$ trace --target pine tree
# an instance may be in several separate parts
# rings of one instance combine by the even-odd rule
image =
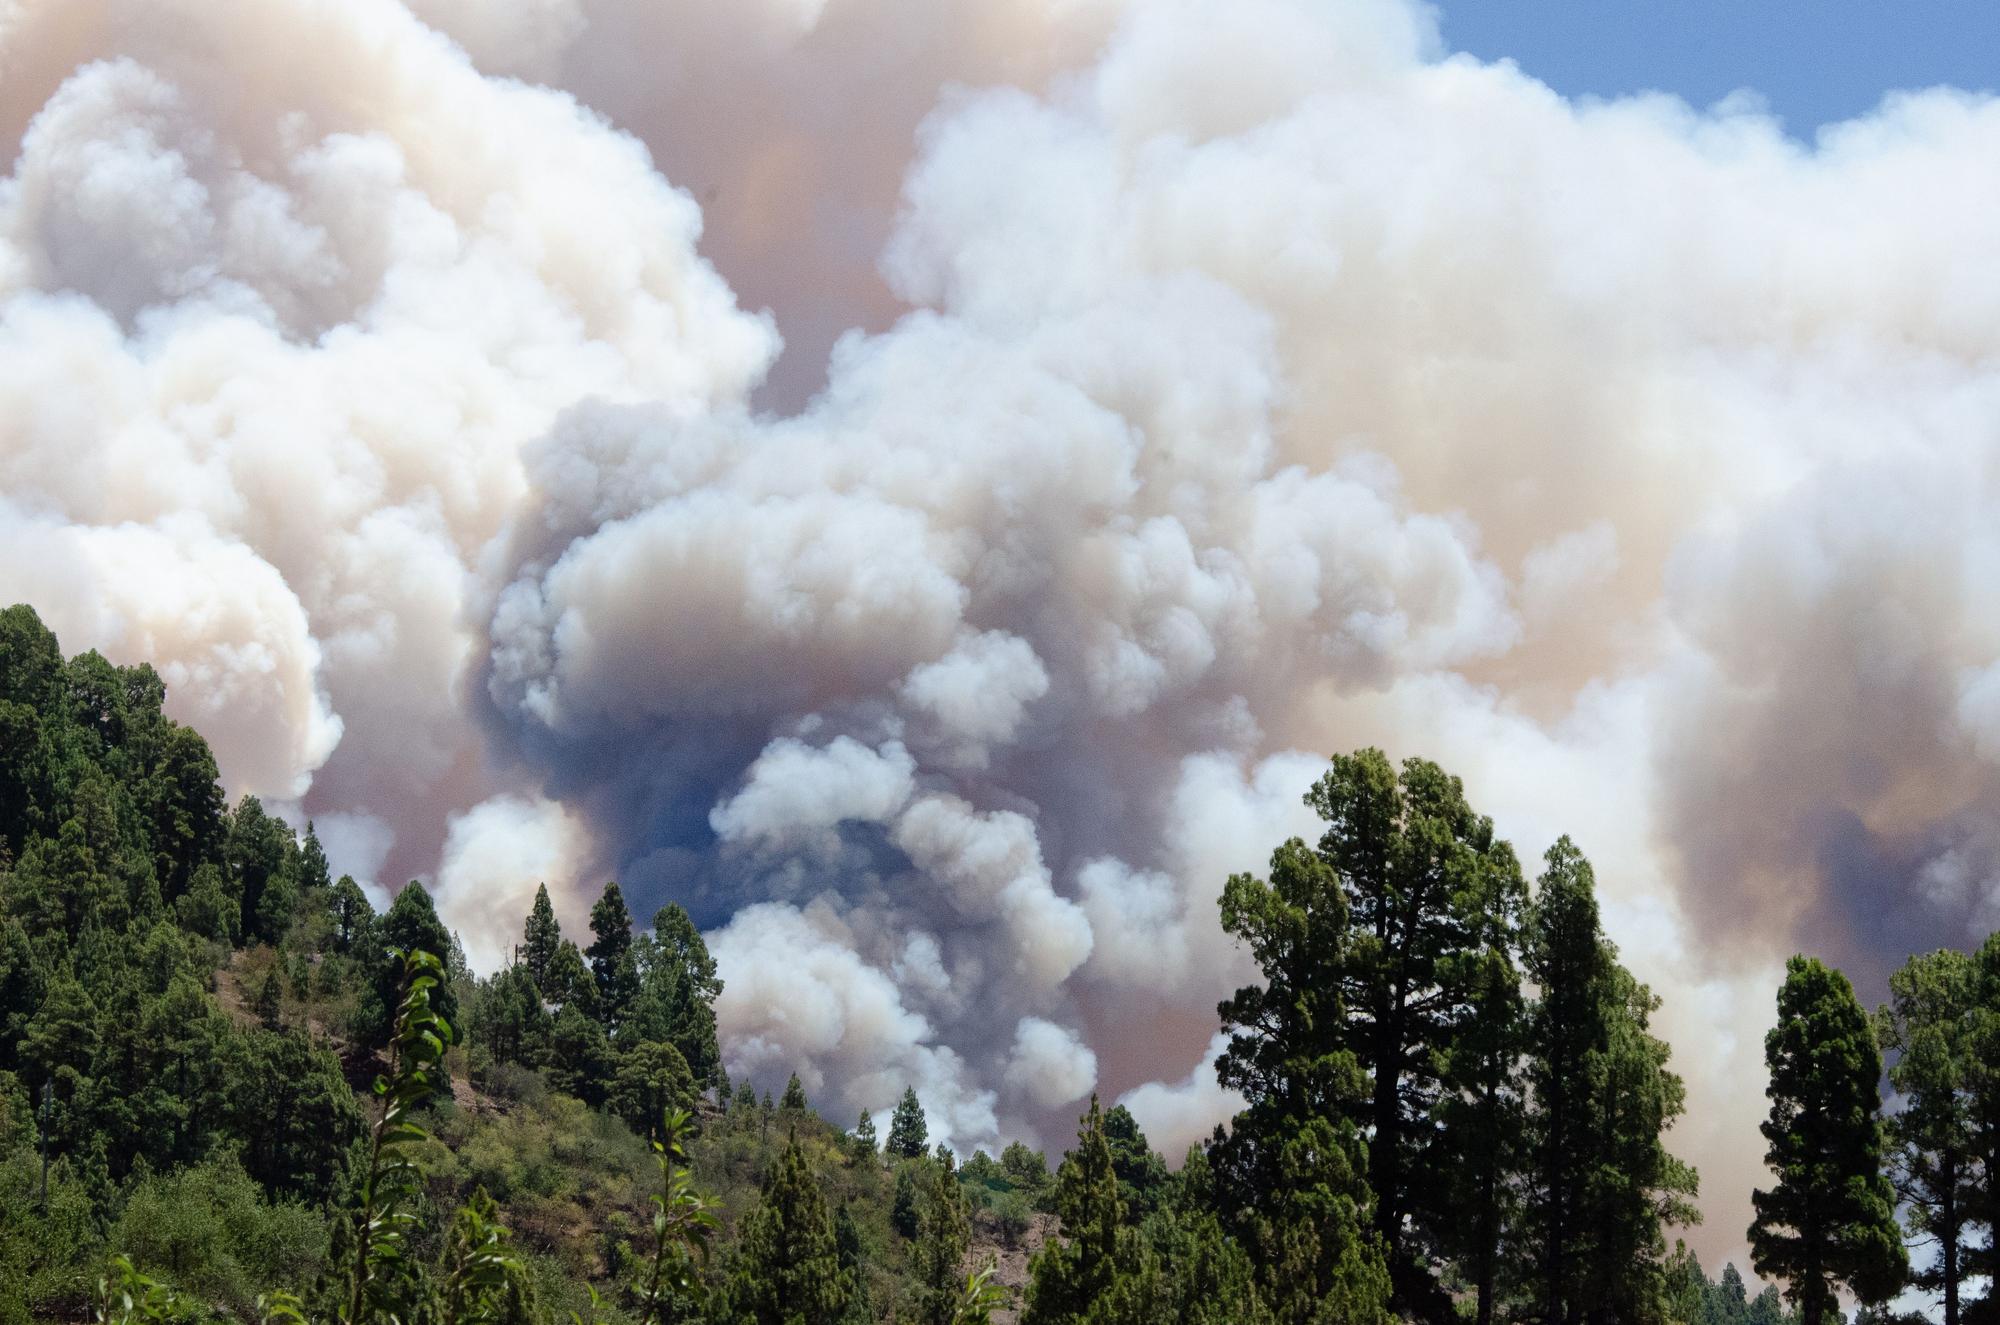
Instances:
[[[1527,1229],[1534,1297],[1544,1321],[1574,1324],[1584,1310],[1583,1278],[1587,1270],[1587,1202],[1592,1150],[1590,1064],[1610,1035],[1604,990],[1610,980],[1611,956],[1602,939],[1591,868],[1566,836],[1549,849],[1523,935],[1523,964],[1541,993],[1530,1015],[1528,1080],[1535,1100],[1528,1186]]]
[[[1583,1318],[1651,1319],[1663,1310],[1667,1286],[1663,1222],[1692,1222],[1695,1173],[1666,1150],[1661,1136],[1684,1108],[1684,1084],[1667,1068],[1668,1046],[1649,1032],[1657,998],[1617,963],[1615,949],[1602,937],[1590,864],[1566,837],[1550,849],[1523,932],[1523,965],[1541,993],[1530,1015],[1528,1078],[1535,1109],[1528,1119],[1526,1233],[1533,1293],[1545,1320],[1573,1322]]]
[[[919,1230],[919,1190],[916,1172],[921,1161],[905,1160],[896,1164],[891,1206],[890,1223],[895,1232],[907,1240],[915,1240]]]
[[[894,1112],[885,1151],[890,1157],[912,1159],[924,1157],[928,1137],[928,1130],[924,1113],[913,1087],[906,1087],[905,1093]]]
[[[1463,1214],[1432,1179],[1447,1170],[1424,1152],[1433,1134],[1433,1113],[1449,1086],[1442,1073],[1459,1033],[1474,1020],[1473,998],[1489,908],[1496,891],[1520,890],[1519,868],[1510,846],[1495,837],[1491,820],[1472,811],[1460,781],[1429,761],[1411,758],[1397,771],[1379,749],[1338,756],[1304,800],[1329,824],[1316,849],[1338,880],[1347,905],[1350,936],[1327,975],[1339,982],[1346,1014],[1344,1040],[1368,1083],[1355,1115],[1368,1139],[1368,1180],[1374,1194],[1373,1222],[1395,1284],[1396,1302],[1406,1310],[1437,1314],[1446,1306],[1424,1263],[1440,1231],[1459,1227]]]
[[[545,882],[539,886],[529,915],[525,924],[521,960],[546,997],[548,976],[562,938],[559,924],[554,914]]]
[[[612,1048],[601,1024],[574,1002],[564,1006],[553,1019],[550,1031],[549,1081],[552,1086],[595,1107],[603,1104],[608,1096],[614,1061]]]
[[[841,1325],[853,1293],[852,1281],[841,1271],[838,1245],[827,1205],[810,1171],[795,1134],[791,1136],[765,1188],[761,1205],[744,1220],[729,1296],[740,1318],[755,1325]]]
[[[644,1038],[668,1040],[680,1050],[700,1083],[720,1081],[722,1069],[713,1005],[722,988],[714,960],[685,909],[671,902],[655,914],[653,932],[635,941],[634,950],[638,972],[638,990],[632,1015],[635,1032]]]
[[[836,1251],[840,1271],[851,1287],[845,1325],[871,1325],[875,1318],[871,1311],[865,1286],[864,1248],[860,1231],[847,1202],[843,1201],[836,1210],[834,1224]]]
[[[961,1186],[948,1165],[933,1163],[924,1166],[917,1212],[917,1228],[912,1255],[921,1289],[919,1319],[926,1325],[952,1325],[965,1287],[961,1268],[970,1243],[970,1223]]]
[[[368,933],[375,920],[373,910],[361,888],[350,876],[342,875],[333,886],[329,910],[333,927],[333,942],[335,951],[346,954],[367,946]]]
[[[852,1149],[857,1160],[871,1161],[877,1156],[877,1133],[871,1115],[863,1109],[851,1137]]]
[[[1830,1310],[1839,1312],[1835,1286],[1844,1283],[1865,1301],[1883,1301],[1902,1287],[1908,1265],[1894,1217],[1894,1194],[1882,1171],[1883,1133],[1878,1088],[1882,1065],[1869,1024],[1845,976],[1814,959],[1794,956],[1778,998],[1778,1024],[1765,1038],[1771,1110],[1762,1130],[1768,1142],[1767,1163],[1777,1178],[1774,1188],[1752,1192],[1756,1217],[1748,1233],[1757,1273],[1784,1278],[1805,1325],[1818,1325]]]
[[[1256,1269],[1242,1243],[1227,1236],[1214,1211],[1216,1193],[1213,1172],[1200,1146],[1190,1147],[1166,1203],[1140,1226],[1139,1233],[1145,1244],[1140,1281],[1122,1295],[1148,1321],[1170,1321],[1185,1325],[1268,1325],[1273,1318],[1258,1289]]]
[[[298,884],[303,892],[324,891],[332,886],[329,864],[322,845],[316,834],[315,824],[309,818],[304,839],[299,851]]]
[[[1063,1325],[1090,1320],[1110,1295],[1120,1272],[1120,1234],[1124,1227],[1124,1208],[1098,1101],[1093,1094],[1088,1112],[1082,1117],[1077,1145],[1065,1158],[1057,1172],[1056,1207],[1064,1235],[1060,1242],[1050,1241],[1032,1261],[1022,1325]]]
[[[1137,1121],[1124,1105],[1119,1104],[1104,1113],[1104,1131],[1120,1186],[1121,1198],[1125,1205],[1127,1223],[1135,1225],[1161,1207],[1171,1178],[1163,1158],[1152,1150]]]
[[[1664,1222],[1692,1224],[1700,1218],[1689,1201],[1698,1189],[1694,1170],[1667,1152],[1662,1136],[1683,1111],[1685,1094],[1681,1079],[1666,1068],[1670,1047],[1650,1032],[1650,1019],[1660,1000],[1614,960],[1608,985],[1607,1041],[1592,1061],[1592,1157],[1595,1173],[1586,1204],[1591,1232],[1585,1295],[1594,1315],[1607,1313],[1620,1320],[1652,1319],[1662,1311],[1666,1292]]]
[[[1490,866],[1477,876],[1479,899],[1469,949],[1460,956],[1453,981],[1468,991],[1468,1010],[1444,1062],[1445,1090],[1434,1113],[1438,1128],[1429,1159],[1439,1178],[1435,1188],[1459,1217],[1432,1226],[1441,1250],[1454,1260],[1473,1287],[1475,1325],[1492,1325],[1497,1307],[1504,1236],[1518,1224],[1518,1176],[1526,1161],[1526,1097],[1521,1065],[1525,1050],[1525,1014],[1520,975],[1514,960],[1525,893],[1517,863],[1497,850],[1481,858]]]
[[[1964,1086],[1968,1147],[1984,1180],[1972,1187],[1965,1217],[1970,1224],[1988,1229],[1988,1237],[1968,1248],[1963,1269],[1966,1277],[1985,1277],[1990,1284],[2000,1283],[2000,933],[1989,936],[1973,956],[1972,990],[1964,1033]],[[1983,1315],[2000,1306],[2000,1293],[1990,1287],[1978,1310]]]
[[[572,941],[562,940],[548,966],[545,977],[537,983],[544,998],[564,1009],[573,1008],[586,1017],[596,1020],[597,992],[595,983],[580,951]]]
[[[26,1024],[24,1036],[16,1047],[21,1075],[32,1100],[50,1100],[48,1138],[63,1152],[73,1151],[88,1137],[88,1108],[95,1083],[90,1071],[99,1046],[99,1008],[66,963],[51,975],[43,1003]]]
[[[545,1065],[549,1046],[550,1020],[540,992],[524,965],[505,967],[483,986],[471,1019],[471,1039],[486,1046],[496,1061],[517,1063],[534,1068]]]
[[[429,894],[419,881],[412,880],[400,891],[381,920],[378,935],[384,951],[374,956],[373,1004],[368,1015],[378,1044],[385,1043],[392,1028],[404,976],[404,960],[389,953],[425,952],[441,958],[450,948],[450,934],[438,917]],[[455,991],[442,981],[430,990],[430,1008],[455,1030],[459,1015]]]
[[[1716,1288],[1716,1305],[1713,1313],[1714,1325],[1744,1325],[1748,1318],[1749,1302],[1746,1285],[1740,1272],[1732,1261],[1725,1266]]]
[[[599,900],[593,905],[589,920],[594,939],[585,951],[596,990],[597,1017],[614,1033],[626,1017],[639,992],[639,975],[632,949],[631,919],[618,883],[608,882]]]
[[[266,813],[256,796],[245,796],[231,819],[225,849],[230,875],[247,933],[274,945],[282,939],[298,895],[293,873],[296,867],[296,847],[284,822]]]
[[[1346,902],[1336,870],[1320,855],[1295,838],[1273,852],[1268,882],[1243,874],[1228,879],[1221,901],[1223,929],[1247,944],[1267,983],[1241,989],[1217,1009],[1230,1040],[1216,1067],[1219,1083],[1244,1095],[1245,1107],[1210,1148],[1223,1223],[1244,1240],[1257,1264],[1265,1300],[1285,1325],[1333,1318],[1358,1325],[1387,1318],[1388,1281],[1379,1246],[1363,1229],[1372,1196],[1363,1177],[1364,1147],[1353,1117],[1366,1095],[1366,1082],[1346,1041],[1347,1025],[1339,978],[1351,940]]]
[[[268,969],[265,978],[261,983],[254,1004],[254,1010],[263,1028],[274,1031],[280,1029],[282,1024],[282,993],[277,964],[273,963]]]
[[[664,1116],[669,1109],[690,1109],[697,1094],[692,1076],[682,1056],[670,1043],[645,1042],[618,1056],[607,1105],[639,1135],[658,1140]]]
[[[1942,950],[1912,957],[1890,977],[1891,1003],[1877,1012],[1876,1025],[1880,1046],[1899,1055],[1889,1074],[1891,1085],[1902,1098],[1902,1107],[1888,1119],[1891,1176],[1912,1237],[1930,1240],[1938,1247],[1935,1261],[1912,1274],[1913,1285],[1940,1295],[1944,1325],[1959,1325],[1962,1288],[1975,1239],[1975,1216],[1985,1178],[1975,1146],[1971,1050],[1977,977],[1974,961],[1963,953]]]

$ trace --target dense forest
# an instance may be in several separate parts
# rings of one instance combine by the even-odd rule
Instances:
[[[1018,1141],[996,1156],[932,1147],[917,1093],[846,1129],[820,1117],[798,1082],[730,1080],[714,1017],[719,972],[685,910],[668,903],[640,929],[615,882],[594,903],[587,938],[564,936],[543,890],[507,968],[476,979],[420,883],[408,883],[379,916],[352,878],[334,878],[310,823],[300,833],[249,797],[230,808],[201,735],[165,717],[159,676],[87,653],[69,660],[30,608],[12,607],[0,624],[0,1323],[87,1319],[831,1325],[878,1321],[1229,1325],[1523,1320],[1576,1325],[1817,1325],[1840,1300],[1887,1301],[1913,1276],[1955,1324],[1981,1314],[1966,1289],[1992,1275],[1990,1172],[2000,1154],[2000,948],[1913,958],[1872,1018],[1841,974],[1805,957],[1791,963],[1768,1043],[1770,1175],[1750,1235],[1757,1271],[1785,1285],[1752,1293],[1733,1264],[1713,1279],[1670,1231],[1693,1220],[1697,1178],[1664,1144],[1684,1096],[1651,1020],[1659,1004],[1603,936],[1590,864],[1567,838],[1550,849],[1534,882],[1453,777],[1421,759],[1394,766],[1376,750],[1336,757],[1308,795],[1325,835],[1278,845],[1265,876],[1227,879],[1220,918],[1263,974],[1218,1008],[1230,1043],[1216,1070],[1245,1106],[1207,1142],[1168,1164],[1126,1109],[1092,1102],[1057,1165]]]

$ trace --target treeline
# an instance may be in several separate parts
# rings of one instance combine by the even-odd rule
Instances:
[[[1882,1303],[1910,1286],[1932,1298],[1946,1325],[1991,1320],[2000,1303],[1991,1292],[2000,1259],[1994,1236],[2000,1220],[2000,934],[1971,954],[1946,949],[1912,957],[1890,977],[1890,1001],[1869,1017],[1845,976],[1806,956],[1792,958],[1778,997],[1778,1023],[1766,1040],[1771,1108],[1763,1126],[1774,1183],[1754,1195],[1757,1217],[1749,1233],[1757,1270],[1784,1280],[1809,1325],[1838,1312],[1837,1290],[1844,1286],[1864,1303]],[[1895,1108],[1884,1118],[1880,1091],[1884,1053],[1894,1056],[1887,1073]]]
[[[868,1113],[845,1132],[818,1117],[800,1084],[728,1079],[713,1017],[720,976],[687,913],[669,904],[641,931],[614,882],[592,906],[587,944],[565,937],[543,889],[503,970],[475,980],[421,885],[410,883],[379,916],[355,882],[331,874],[311,825],[300,834],[251,799],[227,807],[203,739],[164,717],[158,676],[61,651],[29,609],[0,614],[0,1319],[181,1319],[837,1325],[972,1322],[1017,1309],[1024,1323],[1382,1325],[1391,1319],[1577,1325],[1778,1325],[1825,1315],[1837,1285],[1879,1301],[1908,1275],[1895,1208],[1941,1250],[1924,1275],[1957,1325],[1964,1285],[1991,1275],[1989,1171],[1999,1145],[2000,952],[1914,959],[1872,1022],[1837,972],[1795,960],[1770,1043],[1772,1184],[1758,1199],[1755,1267],[1789,1286],[1751,1296],[1733,1265],[1714,1281],[1667,1229],[1692,1220],[1697,1177],[1662,1141],[1683,1108],[1683,1087],[1650,1024],[1659,1004],[1603,936],[1590,864],[1566,838],[1547,853],[1534,885],[1453,777],[1421,759],[1395,766],[1375,750],[1337,757],[1307,796],[1325,832],[1278,846],[1265,876],[1228,879],[1220,916],[1261,972],[1217,1009],[1229,1042],[1217,1070],[1245,1107],[1171,1171],[1125,1108],[1090,1105],[1056,1171],[1024,1144],[963,1157],[930,1145],[920,1099],[906,1091],[880,1141]],[[1882,1120],[1880,1044],[1904,1107]]]

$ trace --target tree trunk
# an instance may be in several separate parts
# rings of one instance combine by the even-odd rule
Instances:
[[[1943,1286],[1943,1325],[1959,1325],[1960,1233],[1960,1215],[1956,1198],[1957,1166],[1954,1155],[1947,1154],[1943,1159],[1941,1225],[1939,1232]]]

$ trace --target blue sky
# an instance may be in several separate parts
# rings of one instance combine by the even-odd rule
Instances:
[[[1741,87],[1759,91],[1793,135],[1809,141],[1819,126],[1866,112],[1888,91],[1945,84],[1990,91],[2000,82],[2000,3],[1991,0],[1612,0],[1436,0],[1446,45],[1485,58],[1511,57],[1530,73],[1566,95],[1612,95],[1662,89],[1703,107]]]

